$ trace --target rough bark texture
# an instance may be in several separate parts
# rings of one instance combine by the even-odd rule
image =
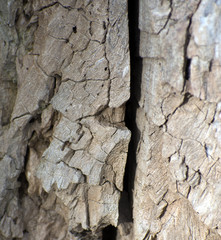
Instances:
[[[128,40],[128,29],[127,6],[126,1],[44,1],[11,1],[7,4],[2,0],[1,5],[6,9],[2,12],[3,18],[1,40],[1,155],[0,167],[1,171],[0,182],[0,233],[1,239],[66,239],[99,238],[102,228],[108,225],[117,226],[119,213],[118,208],[120,196],[123,189],[123,179],[130,133],[124,124],[125,103],[129,97],[130,74]]]
[[[138,104],[136,112],[137,135],[140,134],[137,151],[137,163],[134,192],[133,197],[134,239],[156,239],[160,240],[173,239],[220,239],[221,218],[220,199],[221,189],[220,154],[221,150],[220,139],[220,109],[221,91],[219,79],[221,75],[220,66],[220,12],[220,2],[207,0],[197,1],[157,1],[139,0],[139,22],[140,38],[139,55],[142,59],[141,94],[136,97]]]
[[[50,240],[55,239],[72,240],[85,239],[152,240],[208,239],[215,240],[221,239],[221,164],[220,160],[221,146],[221,85],[219,81],[221,76],[220,64],[221,54],[221,2],[213,0],[192,0],[188,1],[172,0],[155,1],[149,0],[129,1],[129,18],[128,14],[128,2],[124,0],[22,0],[0,0],[0,182],[0,239]]]

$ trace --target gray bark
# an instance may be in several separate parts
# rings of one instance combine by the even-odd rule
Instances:
[[[220,181],[221,177],[220,164],[221,95],[220,74],[220,44],[221,10],[219,1],[200,0],[182,1],[156,1],[142,0],[138,1],[114,0],[60,0],[56,1],[50,0],[0,0],[0,184],[0,239],[6,240],[13,239],[39,240],[46,239],[109,239],[128,240],[221,239]]]

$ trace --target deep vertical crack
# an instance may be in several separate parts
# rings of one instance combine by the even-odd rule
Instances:
[[[183,51],[184,56],[183,73],[184,82],[183,91],[184,91],[187,81],[190,79],[191,69],[190,70],[191,64],[191,60],[192,59],[188,58],[187,54],[187,50],[190,40],[191,36],[190,32],[190,28],[192,23],[192,16],[190,16],[189,21],[189,23],[186,30],[186,36],[183,50],[184,52]]]
[[[129,146],[128,153],[127,162],[125,170],[124,183],[124,187],[122,197],[120,203],[120,215],[119,222],[132,222],[133,216],[132,212],[133,204],[133,192],[135,175],[136,167],[136,151],[140,136],[140,133],[137,127],[136,122],[136,112],[139,106],[138,102],[140,98],[141,78],[142,72],[142,60],[139,56],[139,46],[140,32],[138,27],[139,15],[139,1],[128,0],[128,5],[129,32],[130,65],[131,71],[130,80],[131,78],[131,87],[130,98],[126,106],[126,110],[125,121],[126,125],[131,132],[131,140]]]
[[[27,194],[28,185],[28,181],[27,180],[26,175],[25,173],[28,160],[30,151],[29,146],[27,146],[26,153],[24,159],[24,165],[23,169],[18,178],[18,182],[20,183],[20,186],[18,190],[19,197],[20,201],[24,196],[25,195]]]

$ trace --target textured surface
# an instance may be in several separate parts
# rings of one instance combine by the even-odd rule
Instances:
[[[47,1],[8,1],[8,5],[1,0],[1,5],[4,11],[1,24],[1,56],[0,60],[1,84],[1,92],[0,96],[1,106],[0,116],[1,120],[0,199],[0,239],[63,239],[100,238],[102,228],[110,224],[117,226],[119,212],[118,208],[120,195],[123,190],[123,182],[130,132],[124,125],[125,102],[129,99],[130,75],[128,40],[128,29],[127,6],[126,1]]]
[[[220,52],[219,48],[220,30],[220,3],[216,1],[150,1],[140,0],[139,12],[140,45],[139,54],[142,58],[142,73],[140,98],[136,98],[139,103],[136,115],[137,126],[141,135],[137,151],[137,165],[135,181],[133,213],[134,221],[134,239],[221,239],[220,234],[220,195],[221,191],[220,184],[221,175],[220,170],[221,165],[219,156],[221,151],[220,138],[220,86],[219,79],[221,74],[219,70]]]
[[[221,62],[221,2],[217,0],[191,0],[187,1],[173,0],[141,0],[137,1],[115,0],[28,0],[0,0],[0,239],[5,240],[19,239],[30,240],[80,240],[95,239],[140,240],[178,240],[182,239],[207,240],[221,240],[221,165],[220,161],[221,147]],[[128,28],[128,3],[129,5],[129,17],[130,39]]]

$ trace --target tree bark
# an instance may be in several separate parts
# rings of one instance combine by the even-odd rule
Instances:
[[[221,177],[220,167],[221,95],[220,74],[220,44],[221,10],[219,1],[200,0],[182,1],[165,0],[161,1],[141,0],[137,1],[115,0],[57,0],[0,0],[0,181],[0,240],[23,239],[29,240],[58,239],[68,240],[77,239],[157,240],[182,239],[221,239],[220,181]]]
[[[219,105],[221,94],[219,83],[220,72],[219,68],[220,62],[219,40],[220,34],[219,28],[220,24],[220,4],[214,1],[150,1],[140,0],[139,5],[139,24],[140,36],[139,55],[142,59],[140,64],[142,69],[141,84],[139,95],[135,96],[138,105],[135,109],[136,113],[136,135],[139,136],[136,158],[137,164],[133,196],[133,219],[134,239],[220,239],[220,210],[219,206],[220,198],[220,166],[219,153],[221,149],[219,137],[220,126]],[[133,77],[132,82],[137,78]]]

